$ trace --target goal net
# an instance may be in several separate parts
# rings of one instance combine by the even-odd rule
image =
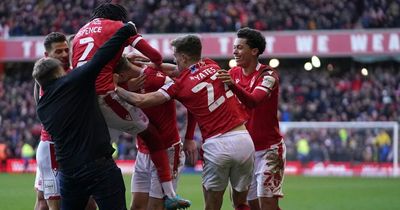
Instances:
[[[287,174],[317,175],[355,176],[399,176],[398,136],[399,132],[398,122],[281,122],[280,127],[287,146]]]

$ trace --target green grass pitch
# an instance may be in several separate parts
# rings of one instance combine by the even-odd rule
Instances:
[[[289,176],[285,178],[284,189],[285,197],[279,202],[283,210],[391,210],[400,209],[400,178],[358,178],[336,177],[305,177]],[[22,210],[33,209],[35,198],[33,187],[34,174],[0,174],[0,210]],[[203,209],[203,200],[201,188],[201,179],[200,175],[183,175],[180,181],[178,192],[180,195],[192,201],[193,205],[190,209],[195,210],[199,210]],[[130,201],[130,176],[124,176],[127,187],[127,192],[126,196],[128,204]],[[224,202],[222,210],[232,210],[228,196],[225,196]]]

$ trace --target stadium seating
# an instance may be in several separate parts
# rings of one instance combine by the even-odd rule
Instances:
[[[400,1],[360,0],[355,1],[341,0],[307,0],[301,1],[279,0],[246,0],[242,1],[234,0],[212,1],[167,1],[119,0],[113,2],[119,2],[127,8],[130,19],[136,23],[141,33],[174,33],[197,32],[220,32],[233,31],[246,26],[261,30],[300,30],[333,29],[382,28],[391,28],[400,27]],[[14,1],[0,1],[0,36],[45,35],[52,31],[59,31],[68,34],[74,33],[90,18],[90,12],[100,1],[96,0],[88,1],[48,0],[14,0]]]

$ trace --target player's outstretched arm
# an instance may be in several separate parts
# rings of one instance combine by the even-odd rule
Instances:
[[[162,93],[158,92],[159,91],[144,94],[140,94],[128,91],[122,88],[117,86],[115,89],[115,91],[119,97],[131,104],[138,107],[143,108],[159,105],[164,103],[169,100]]]

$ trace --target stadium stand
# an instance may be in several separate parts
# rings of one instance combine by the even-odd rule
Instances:
[[[391,28],[400,27],[400,2],[392,0],[388,1],[382,0],[357,0],[353,1],[341,0],[332,1],[328,0],[308,0],[295,2],[288,0],[237,0],[203,1],[198,0],[186,1],[166,1],[120,0],[113,2],[118,2],[126,6],[129,12],[129,19],[135,21],[141,33],[174,33],[197,32],[221,32],[234,31],[246,26],[260,30],[301,30],[334,29],[381,28]],[[49,0],[16,0],[0,2],[0,36],[6,37],[10,36],[45,35],[52,31],[59,31],[69,34],[75,33],[86,21],[90,16],[90,11],[102,1],[93,0],[89,1]]]

